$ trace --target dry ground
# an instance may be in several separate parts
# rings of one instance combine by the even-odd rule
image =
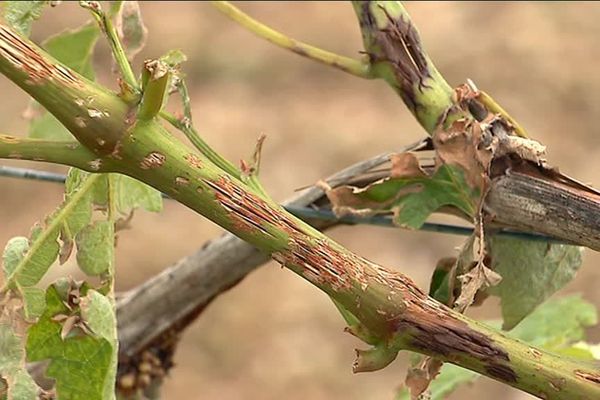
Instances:
[[[141,6],[150,32],[148,46],[136,62],[180,47],[190,58],[185,68],[191,90],[197,127],[208,141],[233,161],[249,155],[260,132],[268,135],[263,157],[262,180],[277,199],[283,199],[297,188],[311,183],[348,164],[418,139],[424,134],[400,101],[382,82],[364,81],[307,61],[258,39],[220,15],[205,2],[146,2]],[[600,137],[596,119],[600,114],[600,3],[490,3],[412,2],[407,5],[438,68],[454,86],[470,78],[504,105],[532,134],[550,148],[550,161],[566,173],[599,187]],[[391,399],[405,372],[400,361],[380,372],[358,375],[350,373],[354,347],[361,344],[342,332],[343,323],[327,298],[300,278],[270,263],[256,272],[209,307],[186,333],[175,356],[176,366],[165,386],[164,399]],[[167,203],[161,215],[137,214],[133,229],[121,235],[118,248],[118,288],[124,290],[133,287],[221,233],[219,228],[176,203]],[[350,5],[339,2],[253,2],[239,5],[250,14],[295,37],[347,55],[355,55],[361,48],[360,34]],[[383,264],[395,266],[425,288],[437,258],[453,253],[462,238],[371,227],[338,228],[329,234],[357,253]],[[60,186],[0,178],[0,242],[28,232],[30,226],[62,199]],[[24,133],[26,124],[20,117],[28,99],[5,79],[0,79],[2,133]],[[34,29],[35,40],[82,22],[86,15],[72,3],[67,2],[47,13]],[[600,306],[598,254],[589,250],[580,274],[563,292],[582,292],[587,299]],[[450,399],[526,399],[530,397],[486,379],[456,392]],[[103,82],[114,85],[107,47],[102,43],[95,60]],[[497,317],[497,304],[471,311],[478,317]],[[57,268],[57,275],[76,271],[73,264]],[[590,334],[599,341],[599,329]],[[43,166],[54,171],[62,168]]]

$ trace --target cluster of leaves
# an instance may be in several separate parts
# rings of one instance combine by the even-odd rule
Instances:
[[[50,360],[46,374],[56,381],[55,389],[60,398],[113,399],[118,350],[114,296],[114,250],[117,232],[127,226],[136,208],[157,212],[162,208],[161,194],[153,188],[126,176],[115,174],[89,174],[81,170],[71,169],[66,182],[64,200],[58,208],[33,227],[29,237],[15,237],[8,241],[3,254],[4,284],[2,288],[3,308],[0,318],[0,375],[4,381],[6,397],[17,399],[37,399],[41,390],[27,373],[26,362]],[[99,26],[91,22],[78,28],[63,32],[46,40],[42,46],[55,58],[92,81],[95,76],[91,61],[94,47],[101,34]],[[51,115],[32,103],[28,109],[31,120],[29,137],[58,141],[73,140],[71,134]],[[39,17],[48,2],[9,2],[4,3],[3,16],[16,30],[25,35],[30,34],[32,22]],[[89,278],[98,277],[85,282],[63,278],[45,287],[40,281],[55,262],[63,264],[69,260],[76,247],[76,264]],[[133,51],[139,50],[139,31],[144,28],[139,19],[131,21],[136,9],[116,2],[112,9],[125,32],[132,35]]]

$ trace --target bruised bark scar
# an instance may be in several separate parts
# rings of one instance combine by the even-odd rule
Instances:
[[[388,20],[387,26],[379,30],[375,25],[370,28],[373,33],[374,44],[380,49],[379,54],[369,54],[370,63],[388,62],[392,65],[394,74],[399,85],[398,89],[405,103],[414,113],[419,104],[416,98],[415,87],[421,91],[428,87],[425,83],[426,79],[431,77],[427,60],[422,49],[421,42],[417,31],[413,24],[402,16],[394,18],[388,14],[387,10],[383,8]],[[372,21],[374,19],[368,6],[365,10],[365,18],[368,14],[368,20]]]
[[[163,154],[158,152],[151,152],[141,161],[139,165],[141,169],[145,169],[146,170],[161,167],[164,163],[167,157]]]
[[[404,298],[408,309],[395,322],[395,329],[399,332],[409,332],[411,346],[427,354],[439,354],[452,360],[463,355],[478,360],[483,363],[484,370],[491,376],[504,382],[517,382],[517,375],[510,365],[508,353],[487,336],[472,329],[464,322],[451,315],[450,310],[446,307],[437,303],[422,293],[413,292],[414,296]]]
[[[203,167],[201,159],[195,154],[191,153],[189,154],[188,154],[184,157],[185,159],[192,167],[201,168]]]
[[[600,374],[581,370],[575,370],[574,372],[577,377],[588,381],[600,385]]]
[[[50,63],[38,54],[32,46],[15,34],[5,26],[0,25],[0,54],[18,68],[27,74],[31,83],[35,84],[54,79],[61,81],[69,85],[81,85],[80,81],[68,68]]]
[[[278,226],[279,222],[278,212],[275,210],[262,199],[240,187],[224,175],[215,180],[211,180],[202,178],[201,181],[213,190],[217,201],[230,215],[233,219],[236,226],[242,230],[247,231],[258,230],[266,234],[271,235],[264,225],[266,223]]]

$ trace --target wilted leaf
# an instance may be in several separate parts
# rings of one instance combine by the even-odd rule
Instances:
[[[56,380],[56,389],[58,398],[71,399],[77,399],[102,400],[114,398],[114,379],[116,367],[116,337],[111,340],[83,333],[61,339],[62,323],[51,320],[55,315],[72,313],[64,304],[55,287],[51,286],[47,289],[46,298],[47,308],[37,323],[30,328],[27,340],[27,351],[28,361],[35,361],[50,360],[46,375]]]
[[[77,261],[80,268],[88,275],[94,276],[109,272],[114,256],[114,234],[113,223],[110,221],[96,221],[81,230],[76,237],[77,250]]]
[[[460,312],[464,312],[474,301],[477,294],[483,289],[496,285],[501,280],[501,276],[487,267],[484,263],[485,259],[482,247],[482,239],[474,234],[469,237],[463,246],[454,266],[454,275],[456,278],[455,284],[459,283],[460,293],[454,303],[454,309]],[[483,236],[483,233],[478,234]]]
[[[438,376],[430,383],[428,391],[431,393],[430,400],[442,400],[460,386],[478,379],[480,375],[476,373],[451,364],[444,364]],[[411,398],[408,388],[403,388],[398,394],[396,398],[398,400],[410,400]]]
[[[122,4],[116,17],[116,27],[118,34],[122,41],[127,53],[128,58],[131,59],[135,57],[142,49],[145,45],[147,38],[148,31],[143,22],[138,1],[124,1]]]
[[[454,206],[470,217],[474,217],[479,195],[479,191],[468,186],[465,181],[463,171],[453,166],[443,165],[430,177],[394,177],[376,182],[363,189],[352,188],[347,186],[338,187],[326,192],[332,204],[334,212],[339,215],[349,214],[370,215],[382,212],[395,211],[395,222],[401,226],[417,229],[421,227],[431,213],[444,206]]]
[[[26,37],[30,36],[32,23],[40,17],[44,8],[48,3],[48,1],[39,1],[6,1],[2,6],[2,14],[7,23],[14,29],[21,34]]]
[[[504,321],[503,329],[511,329],[545,300],[573,279],[582,262],[582,248],[574,246],[522,240],[497,236],[490,239],[489,250],[492,261],[492,269],[502,276],[502,282],[495,287],[489,289],[489,293],[501,297],[502,313]]]

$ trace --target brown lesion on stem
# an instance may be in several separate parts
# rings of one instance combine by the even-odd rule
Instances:
[[[362,12],[364,16],[360,21],[362,26],[367,28],[372,34],[372,40],[379,50],[377,54],[371,52],[367,53],[371,64],[376,64],[380,62],[386,62],[392,64],[400,95],[411,111],[415,112],[419,103],[415,97],[415,88],[421,90],[427,87],[425,80],[431,77],[427,60],[422,49],[419,34],[411,21],[401,16],[393,18],[385,8],[381,7],[387,18],[388,24],[383,28],[378,28],[376,19],[371,10],[371,2],[366,1],[361,4]]]
[[[50,112],[87,148],[99,155],[118,157],[118,154],[113,154],[135,119],[131,112],[135,105],[125,102],[114,93],[88,80],[54,59],[32,42],[15,33],[8,25],[0,22],[0,71],[29,94]]]
[[[67,68],[50,62],[38,53],[32,45],[26,42],[5,26],[0,25],[0,54],[15,65],[15,67],[20,68],[28,75],[30,79],[28,83],[33,85],[38,83],[42,84],[49,79],[56,79],[68,85],[78,86],[82,86],[81,80]]]
[[[446,361],[455,362],[464,357],[482,363],[483,368],[489,376],[508,383],[517,381],[517,374],[510,365],[510,359],[507,351],[488,336],[475,330],[465,322],[459,319],[446,307],[436,302],[421,292],[411,291],[412,296],[404,299],[408,309],[394,322],[396,331],[408,333],[406,343],[409,349],[442,358]]]
[[[592,383],[600,385],[600,374],[596,372],[593,372],[581,370],[580,371],[579,369],[574,371],[575,375],[579,378],[587,381]]]

